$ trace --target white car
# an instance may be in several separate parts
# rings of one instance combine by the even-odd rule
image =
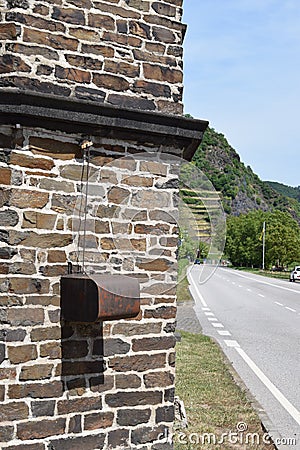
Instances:
[[[290,275],[290,280],[291,282],[295,282],[296,280],[300,280],[300,266],[296,266],[292,271]]]

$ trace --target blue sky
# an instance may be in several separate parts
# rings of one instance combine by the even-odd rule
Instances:
[[[209,120],[211,126],[226,136],[230,143],[239,153],[243,162],[248,165],[264,180],[272,180],[295,186],[300,185],[300,146],[299,141],[300,119],[300,0],[184,0],[184,22],[189,24],[184,44],[184,93],[185,113],[190,113],[196,118]]]

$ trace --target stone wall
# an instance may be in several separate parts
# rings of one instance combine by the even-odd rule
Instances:
[[[182,0],[155,1],[151,0],[52,0],[37,2],[33,0],[1,0],[0,46],[0,88],[14,88],[82,100],[86,100],[137,109],[159,111],[170,114],[182,114],[182,43],[185,27],[181,22],[182,8]]]
[[[130,141],[114,141],[93,136],[94,145],[90,165],[89,208],[87,226],[87,269],[91,271],[128,274],[138,278],[141,286],[141,312],[137,318],[92,324],[66,323],[60,319],[59,277],[67,272],[67,261],[72,261],[76,268],[78,252],[77,231],[78,202],[82,189],[82,152],[78,143],[78,135],[48,132],[37,128],[14,127],[3,125],[0,129],[0,204],[0,314],[1,320],[0,343],[0,399],[0,445],[2,449],[27,450],[101,449],[106,448],[168,449],[172,446],[165,441],[172,429],[175,361],[174,344],[177,228],[176,224],[177,210],[178,167],[137,154],[147,149],[146,143],[142,146]]]

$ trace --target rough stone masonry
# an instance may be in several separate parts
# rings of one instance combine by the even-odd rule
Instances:
[[[176,301],[179,167],[178,158],[189,159],[201,141],[207,122],[182,117],[182,44],[185,28],[181,23],[181,0],[158,1],[138,0],[43,0],[0,0],[0,361],[0,448],[14,450],[85,450],[116,449],[165,450],[173,448],[171,437],[174,415],[175,339]],[[81,239],[82,203],[88,177],[89,183],[85,249],[86,265],[90,273],[107,273],[134,276],[140,281],[141,311],[136,318],[86,324],[66,322],[61,316],[60,277],[67,273],[68,261],[75,269],[82,264],[83,245]],[[88,176],[85,156],[80,143],[87,138],[92,142]]]

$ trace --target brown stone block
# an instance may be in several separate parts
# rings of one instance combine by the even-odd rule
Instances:
[[[9,345],[7,349],[8,353],[8,357],[10,361],[12,364],[16,364],[23,363],[28,361],[35,360],[37,357],[37,349],[36,345],[32,344],[27,344],[29,345],[20,345],[17,347],[10,347]]]
[[[176,8],[166,3],[160,2],[153,2],[151,6],[155,12],[161,15],[170,16],[175,17],[176,13]]]
[[[77,54],[71,55],[65,55],[65,57],[68,63],[73,66],[77,66],[85,69],[86,70],[91,70],[98,71],[102,70],[103,65],[103,61],[98,59],[83,56],[75,55]]]
[[[31,70],[30,66],[27,65],[20,57],[7,54],[6,55],[0,56],[0,74],[2,74],[12,72],[30,72]]]
[[[33,208],[42,208],[48,203],[49,196],[47,192],[41,192],[32,190],[18,189],[12,189],[11,194],[10,201],[10,205],[21,208],[25,208],[29,206]]]
[[[153,392],[147,391],[141,392],[137,391],[127,392],[121,392],[121,391],[114,394],[107,394],[105,397],[105,401],[108,405],[108,406],[117,408],[126,406],[153,405],[162,403],[162,393],[158,391],[151,391]]]
[[[100,174],[100,178],[103,182],[107,182],[113,184],[117,184],[118,182],[117,178],[116,173],[111,170],[102,169]]]
[[[68,272],[68,268],[66,264],[62,265],[48,265],[40,268],[40,272],[46,277],[55,277],[63,275],[66,275]]]
[[[29,421],[17,425],[17,434],[18,438],[22,440],[37,439],[42,439],[51,436],[56,435],[63,434],[65,430],[66,419],[59,418],[54,420]]]
[[[117,91],[126,91],[130,88],[129,82],[125,79],[121,77],[113,75],[103,74],[99,74],[95,73],[93,76],[93,82],[96,86]]]
[[[126,18],[140,19],[142,15],[138,12],[133,11],[128,9],[123,8],[125,7],[114,6],[109,4],[105,4],[101,2],[97,2],[98,7],[101,11],[102,12],[106,12],[111,14],[114,15]]]
[[[64,362],[63,365],[63,375],[66,376],[71,375],[75,375],[96,374],[103,371],[103,365],[102,361],[77,361],[75,362]]]
[[[44,294],[49,292],[49,282],[48,280],[44,280],[32,278],[23,278],[17,277],[19,278],[11,278],[10,281],[10,291],[16,294],[30,294],[37,293]]]
[[[171,372],[153,372],[145,375],[144,374],[144,379],[145,387],[148,388],[160,388],[172,385],[174,384],[175,377],[174,376]]]
[[[115,74],[119,74],[124,75],[128,77],[139,77],[140,73],[140,66],[141,65],[124,62],[118,62],[110,60],[106,60],[104,66],[104,71],[109,72],[111,72]]]
[[[111,222],[112,232],[114,235],[119,234],[127,235],[131,234],[132,230],[132,224],[129,222],[117,222],[113,221]]]
[[[161,237],[159,241],[160,245],[167,247],[177,247],[178,245],[178,238],[174,237]]]
[[[66,262],[66,252],[62,250],[49,250],[48,253],[48,261],[49,263]]]
[[[107,250],[112,250],[116,248],[115,243],[113,238],[101,238],[100,243],[102,249]]]
[[[103,392],[112,390],[114,386],[114,376],[101,375],[100,376],[92,377],[90,378],[89,383],[91,391],[94,392],[102,393]]]
[[[79,42],[77,39],[67,38],[64,36],[56,34],[30,29],[24,26],[24,31],[23,38],[24,42],[28,42],[32,44],[39,44],[53,48],[59,50],[73,50],[73,51],[77,50]]]
[[[33,417],[48,416],[54,416],[55,405],[55,401],[53,400],[50,401],[48,400],[44,401],[33,401],[31,404],[32,413]]]
[[[76,165],[70,164],[72,165],[67,165],[62,167],[60,170],[60,175],[65,178],[76,181],[81,181],[81,177],[85,182],[87,179],[87,173],[86,168],[83,169],[82,165]],[[94,168],[90,168],[89,177],[93,177],[93,175],[95,175],[97,171],[98,170]]]
[[[54,163],[52,160],[44,158],[34,157],[24,154],[20,153],[12,152],[10,158],[10,164],[17,165],[28,168],[41,169],[46,170],[50,170],[54,167]]]
[[[57,216],[53,214],[48,214],[40,213],[36,211],[25,211],[23,214],[23,219],[22,228],[35,228],[51,230],[53,229],[55,224],[56,218]]]
[[[88,16],[88,25],[96,29],[104,29],[113,31],[115,28],[115,20],[111,17],[107,15],[89,13]]]
[[[171,84],[182,83],[183,75],[182,76],[182,71],[173,69],[171,69],[167,67],[151,64],[144,63],[143,65],[144,75],[146,79],[151,79],[163,82],[167,82]]]
[[[117,428],[119,429],[109,431],[108,434],[108,442],[109,448],[116,448],[121,445],[123,449],[124,448],[127,447],[128,449],[129,441],[129,435],[130,431],[127,429],[123,429]]]
[[[115,205],[99,205],[99,206],[97,210],[96,216],[100,218],[105,218],[105,219],[109,218],[118,217],[119,208]]]
[[[59,8],[55,6],[54,5],[52,16],[50,16],[54,19],[58,20],[67,24],[83,25],[85,24],[85,20],[84,11],[73,8]]]
[[[118,412],[117,417],[117,421],[118,425],[125,426],[129,426],[134,427],[138,425],[143,423],[147,423],[149,421],[151,414],[151,410],[149,409],[120,409]]]
[[[82,412],[94,410],[99,411],[102,409],[102,403],[101,398],[97,397],[91,397],[71,399],[58,401],[57,407],[58,409],[58,414],[68,414],[76,412]]]
[[[154,283],[149,286],[142,287],[142,292],[143,294],[162,295],[175,295],[176,293],[176,287],[174,287],[174,284],[156,282],[158,283]],[[156,277],[158,276],[157,274]]]
[[[2,404],[0,410],[0,422],[13,421],[27,419],[29,414],[29,410],[27,404],[24,402],[19,401],[21,402],[11,402],[6,404]]]
[[[116,374],[115,378],[116,382],[116,389],[132,389],[141,387],[141,379],[138,375],[134,374]]]
[[[162,100],[158,100],[157,105],[159,111],[162,111],[168,114],[173,115],[182,115],[183,113],[183,105],[180,103],[175,103],[172,101]]]
[[[56,450],[86,450],[103,449],[105,444],[104,445],[106,434],[95,434],[87,436],[73,437],[67,438],[63,438],[56,440],[51,440],[51,446]]]
[[[10,185],[11,183],[11,169],[6,168],[2,167],[0,169],[0,184]]]
[[[31,383],[13,384],[8,387],[8,397],[11,399],[20,399],[29,397],[30,398],[58,398],[62,396],[63,392],[63,385],[61,381],[52,381],[54,382],[49,382],[45,384],[41,383]]]
[[[56,342],[48,342],[50,343],[42,344],[40,346],[40,356],[44,358],[54,359],[58,359],[61,358],[61,347],[60,343]]]
[[[166,350],[172,348],[174,348],[175,344],[175,338],[172,336],[162,336],[158,337],[155,337],[138,339],[134,339],[133,342],[132,346],[132,350],[136,352],[144,351],[159,350]]]
[[[72,243],[73,239],[72,235],[68,234],[52,233],[44,234],[46,233],[39,234],[32,232],[28,232],[21,235],[11,234],[11,240],[15,242],[17,241],[22,242],[22,245],[29,247],[42,248],[65,247]]]
[[[92,414],[88,414],[84,416],[84,429],[87,430],[92,430],[103,429],[112,426],[113,420],[114,420],[114,416],[113,412],[102,412],[104,413],[99,412],[99,413]]]
[[[12,426],[1,426],[0,429],[0,442],[7,442],[13,439],[14,429],[14,427]],[[0,31],[1,33],[1,29]]]
[[[155,42],[146,42],[145,49],[153,55],[157,54],[158,55],[164,55],[165,53],[166,47],[164,44]]]
[[[168,436],[168,432],[169,430],[163,425],[159,425],[161,426],[151,427],[140,427],[136,429],[135,428],[132,432],[131,440],[134,445],[147,444],[150,442],[152,442],[156,441],[162,437],[160,436]],[[164,444],[164,446],[168,445],[169,447],[169,444]]]
[[[40,182],[39,185],[40,188],[49,191],[63,191],[66,193],[70,193],[74,192],[74,184],[66,181],[59,181],[47,178],[43,178]]]
[[[77,196],[73,195],[53,194],[52,201],[51,209],[56,212],[65,214],[69,215],[73,215],[75,212],[79,213],[80,206],[80,202]]]
[[[164,235],[170,232],[170,226],[167,224],[159,223],[155,225],[137,224],[134,227],[134,232],[137,234],[141,234],[160,235]]]
[[[138,175],[126,176],[124,175],[122,179],[122,183],[131,186],[153,187],[153,178],[137,176]]]
[[[54,295],[34,295],[32,296],[27,296],[26,299],[26,305],[32,305],[47,306],[51,305],[52,306],[60,306],[60,296]]]
[[[17,43],[9,43],[11,44],[6,44],[6,50],[16,53],[18,53],[31,56],[32,54],[39,55],[40,55],[50,60],[58,60],[59,58],[58,53],[55,51],[48,48],[36,46],[26,45],[21,44]]]
[[[160,334],[161,332],[161,323],[156,322],[154,323],[146,323],[142,324],[136,323],[129,322],[125,323],[116,323],[113,327],[113,334],[116,335],[135,336],[139,335],[156,334]]]
[[[55,76],[60,79],[67,80],[79,83],[90,83],[91,79],[91,74],[88,72],[83,70],[72,68],[65,68],[58,66],[56,66],[55,71]]]
[[[33,153],[38,154],[42,154],[51,157],[55,159],[69,160],[82,157],[82,151],[79,145],[73,143],[55,140],[54,139],[35,137],[29,137],[29,148]]]
[[[0,26],[0,30],[1,40],[15,40],[19,36],[21,32],[20,27],[13,23],[1,23]]]
[[[95,32],[97,31],[88,30],[84,28],[69,28],[69,34],[72,36],[76,37],[77,39],[85,41],[100,42],[100,38],[99,33]]]
[[[149,25],[146,24],[141,22],[135,21],[130,21],[129,24],[129,33],[140,37],[144,39],[150,40],[151,38],[150,28]]]
[[[130,195],[130,191],[126,189],[115,186],[111,188],[110,188],[108,192],[108,201],[112,203],[118,204],[123,203],[128,199]]]
[[[133,90],[136,92],[143,93],[147,93],[154,96],[159,97],[166,97],[170,98],[171,96],[171,91],[170,87],[165,84],[161,84],[147,81],[143,80],[136,80],[134,84],[134,86]]]
[[[38,341],[59,340],[61,337],[61,328],[59,327],[49,327],[45,328],[36,328],[31,331],[31,340],[34,342]]]
[[[49,379],[51,377],[53,366],[52,364],[35,364],[37,365],[29,366],[23,366],[19,377],[20,381],[37,380]]]
[[[82,53],[85,54],[93,54],[100,55],[104,57],[110,58],[114,57],[115,50],[114,49],[114,48],[106,46],[107,45],[96,45],[82,44]]]
[[[92,3],[91,0],[69,0],[68,4],[69,3],[72,4],[80,8],[90,9],[92,7]]]
[[[167,44],[175,44],[176,42],[176,35],[170,29],[166,28],[158,27],[154,26],[153,29],[153,35],[155,40],[161,43],[162,42],[166,43]]]
[[[152,309],[146,310],[144,312],[144,318],[149,318],[172,319],[176,317],[176,307],[172,306],[162,306],[153,310]]]
[[[147,354],[112,358],[109,362],[109,367],[118,372],[134,371],[141,372],[148,370],[150,366],[152,369],[157,368],[163,368],[166,363],[166,356],[163,352],[159,354],[149,355]]]
[[[43,324],[44,320],[44,310],[41,308],[32,308],[24,307],[20,308],[15,307],[8,309],[8,322],[13,326],[26,326],[39,325]]]
[[[163,221],[167,223],[173,224],[177,224],[178,218],[178,210],[175,210],[168,212],[160,210],[152,210],[149,212],[149,216],[150,220],[159,221]]]
[[[15,380],[17,375],[16,373],[16,369],[14,368],[0,368],[0,380]]]
[[[71,359],[76,358],[74,359],[82,358],[88,355],[89,350],[88,343],[86,340],[70,340],[63,343],[63,356],[64,360],[69,359]]]
[[[29,275],[36,274],[36,269],[35,265],[27,262],[21,263],[22,262],[17,262],[9,265],[9,273],[14,274],[18,274]]]

